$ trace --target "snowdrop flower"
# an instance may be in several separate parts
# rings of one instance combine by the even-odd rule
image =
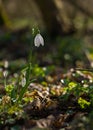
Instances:
[[[24,87],[26,84],[26,80],[24,76],[21,82],[22,87]]]
[[[9,63],[6,59],[4,62],[4,67],[7,68],[8,68],[9,64]]]
[[[40,36],[42,35],[38,33],[35,37],[34,41],[34,45],[37,47],[41,46],[40,45],[44,46],[44,40],[42,36]]]
[[[6,69],[3,73],[3,76],[6,78],[8,75],[8,71]]]

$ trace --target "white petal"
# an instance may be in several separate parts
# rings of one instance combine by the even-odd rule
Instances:
[[[40,40],[38,34],[37,34],[34,40],[34,45],[37,47],[41,46],[40,45]]]
[[[40,43],[43,47],[44,45],[44,41],[43,37],[39,34],[37,34],[34,40],[34,45],[38,47],[40,46]]]
[[[40,43],[43,47],[44,45],[44,41],[43,37],[39,34],[38,36],[40,40]]]

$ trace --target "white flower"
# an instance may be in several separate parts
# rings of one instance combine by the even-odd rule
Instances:
[[[8,71],[6,69],[3,73],[3,76],[6,78],[8,75]]]
[[[9,63],[6,59],[4,62],[4,67],[7,68],[8,68],[9,64]]]
[[[37,47],[41,46],[40,45],[44,46],[44,40],[42,36],[40,35],[42,34],[37,34],[35,37],[34,41],[34,45]]]
[[[26,84],[26,80],[24,76],[21,82],[22,87],[24,87]]]

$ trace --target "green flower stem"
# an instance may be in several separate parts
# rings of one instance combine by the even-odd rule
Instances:
[[[4,86],[5,88],[7,84],[7,80],[5,76],[4,82]]]
[[[33,50],[33,43],[32,45],[33,41],[30,45],[30,50],[28,60],[28,65],[26,69],[26,78],[25,76],[26,80],[26,84],[25,85],[21,90],[20,94],[18,98],[18,101],[22,101],[22,99],[24,95],[25,91],[26,92],[29,85],[31,81],[30,80],[30,76],[32,69],[32,63],[33,61],[32,60],[33,56],[32,58],[33,54],[32,56]],[[34,39],[35,32],[33,28],[32,37]],[[41,33],[40,32],[40,31],[37,27],[37,30],[36,28],[37,32]]]

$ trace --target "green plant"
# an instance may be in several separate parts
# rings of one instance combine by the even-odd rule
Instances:
[[[23,97],[23,96],[27,89],[29,85],[33,80],[30,81],[30,75],[33,68],[32,67],[32,62],[31,64],[32,58],[32,50],[30,52],[27,68],[26,66],[26,71],[25,76],[23,80],[23,83],[25,79],[25,82],[22,88],[19,96],[18,101],[21,101]],[[34,39],[34,45],[37,47],[41,46],[40,45],[44,46],[44,40],[40,33],[40,31],[37,27],[35,32],[34,28],[33,27],[32,32],[33,36],[36,34],[35,38]],[[32,48],[33,50],[33,45],[31,43],[31,50]],[[37,32],[37,35],[36,33]]]
[[[79,105],[82,109],[84,109],[88,107],[93,106],[93,85],[91,84],[86,80],[84,80],[80,83],[81,82],[71,81],[67,79],[63,79],[65,80],[62,80],[62,82],[64,85],[63,92],[61,96],[60,96],[63,102],[64,101],[68,101],[68,100],[70,97],[70,95],[73,95],[74,99]],[[82,83],[83,81],[83,85]]]
[[[89,107],[90,104],[91,103],[86,100],[80,97],[79,96],[78,103],[82,109],[86,109],[84,108]]]
[[[20,75],[18,80],[18,84],[13,85],[15,84],[12,83],[8,84],[6,82],[6,78],[7,76],[5,72],[4,75],[5,78],[4,81],[5,92],[6,94],[1,96],[0,101],[0,123],[3,124],[9,123],[8,121],[14,122],[15,120],[21,118],[19,117],[23,118],[25,114],[23,110],[23,107],[25,103],[22,102],[26,102],[31,100],[31,98],[27,97],[29,98],[23,98],[24,96],[27,92],[27,90],[31,82],[33,82],[34,79],[31,79],[31,74],[33,69],[33,65],[32,60],[33,56],[32,52],[33,48],[33,43],[31,43],[30,46],[31,49],[29,54],[28,63],[27,63],[25,68],[21,70],[21,75]],[[34,32],[32,32],[34,40],[34,46],[39,47],[41,45],[43,46],[44,45],[44,41],[43,38],[40,33],[39,29],[36,28],[36,30],[34,29],[31,30]],[[41,72],[43,75],[43,71],[40,69],[39,69]],[[12,116],[15,115],[15,117]]]

